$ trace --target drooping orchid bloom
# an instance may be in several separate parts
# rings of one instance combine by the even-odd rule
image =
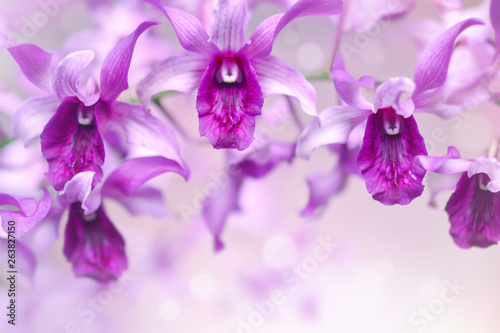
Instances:
[[[366,101],[361,92],[361,87],[373,87],[374,79],[366,76],[356,81],[346,70],[341,57],[337,56],[332,67],[331,75],[337,92],[346,105],[330,107],[320,114],[318,118],[309,124],[299,138],[297,148],[297,154],[307,158],[315,148],[325,144],[341,144],[346,143],[353,129],[360,124],[367,120],[363,141],[357,160],[357,164],[365,181],[367,189],[374,199],[386,205],[400,204],[405,205],[422,194],[424,188],[422,181],[426,171],[412,162],[417,155],[427,155],[424,140],[420,134],[413,113],[417,111],[434,112],[440,101],[441,93],[438,88],[446,81],[448,66],[452,53],[455,39],[465,29],[473,25],[483,23],[477,19],[468,19],[457,24],[449,29],[430,44],[418,61],[413,80],[403,77],[392,77],[376,88],[372,104]],[[401,95],[407,93],[412,95],[401,102]]]
[[[135,44],[141,34],[158,22],[144,22],[133,32],[119,43],[108,55],[104,61],[100,74],[100,92],[96,85],[84,88],[79,81],[81,73],[93,59],[94,51],[83,51],[75,52],[63,58],[52,73],[51,64],[52,55],[31,44],[22,44],[7,48],[25,75],[33,84],[48,94],[29,98],[18,111],[14,119],[14,134],[23,138],[26,142],[40,134],[42,152],[50,165],[46,176],[57,191],[62,190],[67,182],[80,172],[93,171],[92,187],[101,182],[103,176],[102,167],[105,157],[103,138],[109,133],[119,131],[124,133],[129,143],[140,144],[182,164],[174,138],[171,131],[150,115],[144,108],[116,100],[120,93],[128,88],[127,77]]]
[[[493,150],[489,157],[481,157],[474,159],[462,159],[457,149],[451,146],[444,157],[417,156],[416,161],[428,171],[446,175],[455,174],[460,174],[460,178],[456,184],[456,188],[446,205],[445,209],[448,214],[451,225],[450,232],[456,244],[462,248],[469,248],[473,246],[486,247],[500,242],[500,163],[496,157],[497,149]],[[492,146],[497,148],[496,144]]]
[[[220,0],[212,15],[210,37],[196,17],[182,10],[162,6],[158,0],[144,0],[160,9],[171,23],[183,48],[189,51],[170,57],[159,63],[138,87],[138,94],[143,104],[147,105],[154,94],[167,90],[190,92],[198,88],[196,108],[198,112],[200,136],[206,136],[215,148],[235,148],[239,150],[245,150],[254,139],[255,117],[261,114],[264,97],[273,94],[283,94],[295,97],[300,101],[303,111],[311,115],[316,115],[316,94],[310,83],[297,71],[278,58],[270,55],[275,38],[286,25],[296,18],[309,15],[331,15],[340,13],[342,9],[342,0],[300,0],[285,13],[272,16],[260,23],[247,42],[245,35],[247,20],[246,3],[242,0]]]
[[[187,180],[188,172],[176,162],[160,156],[150,156],[127,160],[118,166],[106,179],[102,185],[93,189],[90,184],[94,176],[94,171],[86,171],[78,174],[65,184],[64,190],[60,192],[59,198],[62,205],[69,208],[68,222],[65,229],[64,254],[68,261],[72,263],[74,274],[78,277],[87,276],[105,284],[118,278],[128,266],[128,262],[125,251],[125,241],[104,210],[103,198],[110,198],[120,203],[133,215],[147,214],[160,217],[168,215],[162,195],[160,191],[143,184],[152,178],[166,172],[177,172]]]

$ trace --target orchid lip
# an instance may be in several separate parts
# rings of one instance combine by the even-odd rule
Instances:
[[[383,129],[384,132],[389,135],[395,135],[399,134],[402,130],[403,126],[402,116],[396,114],[394,110],[391,108],[388,109],[382,109],[378,112],[382,114],[381,115],[382,120],[381,122]]]
[[[241,83],[243,79],[242,74],[237,63],[234,59],[230,58],[223,58],[221,63],[220,68],[216,75],[216,78],[219,83]]]

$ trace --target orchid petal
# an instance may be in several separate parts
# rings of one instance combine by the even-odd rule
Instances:
[[[86,215],[93,213],[93,211],[88,209],[86,202],[90,194],[93,187],[93,180],[95,173],[94,171],[85,171],[77,174],[69,181],[64,184],[63,190],[59,192],[59,199],[63,207],[64,206],[68,206],[75,202],[82,202],[82,209],[84,210]],[[98,206],[97,204],[96,210],[100,205],[100,201]]]
[[[490,20],[492,25],[495,32],[495,38],[497,49],[500,48],[500,1],[498,0],[491,0],[490,9]]]
[[[159,218],[171,217],[171,215],[165,203],[162,191],[143,185],[142,185],[129,195],[124,194],[120,191],[107,192],[107,195],[118,202],[131,214],[135,216],[144,215],[148,215]]]
[[[77,173],[85,171],[93,171],[97,173],[94,177],[93,186],[97,185],[101,181],[103,174],[101,167],[104,162],[105,154],[103,141],[97,123],[93,117],[89,124],[80,124],[78,119],[81,108],[85,108],[80,101],[74,102],[66,99],[61,105],[46,126],[40,136],[42,152],[49,164],[49,171],[46,176],[57,191],[62,190],[65,183],[72,179]]]
[[[51,204],[51,199],[49,191],[45,188],[43,188],[44,195],[37,204],[35,199],[5,194],[0,194],[0,205],[11,205],[21,209],[17,211],[0,210],[0,214],[3,230],[8,233],[9,221],[15,221],[15,235],[20,236],[28,231],[48,214]]]
[[[221,237],[223,230],[231,212],[239,210],[238,199],[239,201],[239,195],[243,182],[243,178],[238,176],[230,176],[227,186],[220,187],[218,191],[206,199],[203,204],[203,217],[207,226],[214,238],[214,250],[217,252],[223,249],[224,245],[221,239]]]
[[[126,136],[128,143],[140,145],[165,157],[176,161],[180,164],[185,166],[185,163],[179,154],[178,143],[172,130],[163,123],[159,121],[146,111],[143,107],[122,102],[117,102],[110,104],[109,109],[102,105],[96,106],[96,116],[99,126],[109,121],[109,125],[103,125],[103,127],[109,126],[113,126],[121,129]]]
[[[188,171],[175,161],[159,156],[133,158],[124,162],[116,169],[112,172],[106,180],[101,191],[103,196],[112,197],[115,190],[119,190],[123,194],[129,195],[135,191],[140,186],[149,180],[157,176],[166,172],[175,172],[187,179],[189,175]]]
[[[322,145],[340,143],[346,143],[352,130],[370,115],[372,111],[366,110],[361,110],[346,106],[334,106],[326,109],[315,119],[311,121],[300,135],[297,142],[296,154],[304,158],[308,159],[313,151]]]
[[[456,244],[462,248],[469,248],[473,246],[484,248],[497,243],[500,241],[500,193],[493,193],[481,187],[490,179],[484,174],[475,174],[470,177],[464,172],[457,184],[455,192],[451,196],[445,208],[448,214],[451,225],[450,232]]]
[[[417,156],[414,163],[417,163],[425,169],[432,172],[442,174],[452,174],[461,173],[467,170],[471,164],[470,160],[461,159],[459,151],[455,147],[449,146],[446,155],[442,157],[424,156]]]
[[[360,89],[363,85],[365,87],[371,83],[373,86],[374,80],[370,77],[365,76],[356,81],[347,71],[341,55],[337,55],[334,60],[330,74],[333,80],[337,92],[340,98],[348,105],[354,108],[371,110],[371,105],[363,96]]]
[[[210,31],[211,35],[210,41],[214,42],[224,54],[235,54],[245,43],[245,35],[248,19],[246,7],[246,2],[243,0],[219,0],[212,14]]]
[[[293,68],[279,58],[272,56],[254,59],[251,62],[256,71],[264,97],[276,94],[283,94],[297,98],[301,105],[304,112],[310,115],[317,115],[316,104],[316,92],[314,88],[299,71]]]
[[[277,20],[278,16],[271,17],[261,23],[262,26],[257,27],[256,31],[250,38],[250,44],[245,45],[242,49],[242,53],[250,57],[263,57],[269,55],[271,52],[274,41],[277,36],[284,27],[296,18],[307,16],[322,16],[338,14],[342,11],[343,5],[342,0],[324,0],[320,1],[314,0],[299,0],[283,15]]]
[[[241,172],[243,175],[254,178],[261,178],[265,176],[275,168],[280,163],[285,161],[289,163],[293,160],[295,153],[295,144],[291,144],[276,142],[272,142],[264,147],[260,147],[255,151],[252,152],[236,165],[234,172]]]
[[[101,99],[107,101],[112,101],[116,99],[120,93],[128,88],[127,77],[135,45],[139,36],[152,26],[159,24],[159,22],[155,22],[147,21],[140,24],[136,30],[125,38],[117,45],[113,49],[108,55],[104,61],[102,66],[100,78],[101,86]]]
[[[46,125],[55,113],[61,102],[59,100],[55,95],[49,95],[47,96],[37,96],[29,98],[19,109],[16,113],[13,120],[13,130],[14,136],[22,138],[25,144],[32,139],[40,135]]]
[[[76,202],[71,205],[69,212],[68,222],[66,226],[65,233],[64,247],[63,251],[68,261],[72,263],[75,276],[79,277],[86,276],[90,277],[100,282],[105,283],[115,280],[119,277],[128,266],[125,251],[125,243],[123,238],[106,214],[102,206],[94,214],[86,216],[80,206],[80,203]]]
[[[165,59],[154,66],[148,76],[141,81],[138,86],[137,91],[139,99],[144,106],[149,105],[152,96],[163,91],[173,90],[188,93],[192,91],[198,87],[204,72],[208,66],[210,60],[205,56],[190,52],[182,52]]]
[[[469,177],[479,173],[483,173],[487,174],[490,179],[486,186],[489,191],[495,193],[500,191],[500,162],[495,158],[488,158],[482,157],[476,159],[471,163],[467,173]]]
[[[52,80],[51,61],[53,54],[46,52],[37,46],[32,44],[23,44],[8,48],[8,50],[18,64],[21,70],[29,81],[39,88],[47,92],[52,92]]]
[[[427,155],[423,138],[420,134],[415,120],[413,116],[406,118],[396,114],[394,109],[385,109],[369,116],[361,149],[358,156],[357,163],[365,180],[367,189],[374,199],[386,205],[392,205],[396,204],[407,205],[415,198],[422,194],[424,187],[422,183],[426,170],[413,162],[416,155]],[[400,123],[396,130],[387,132],[384,122],[392,117],[399,118]]]
[[[65,98],[79,95],[79,90],[78,83],[81,71],[94,59],[94,52],[90,50],[80,51],[69,54],[61,60],[54,71],[53,89],[57,97],[61,100]]]
[[[28,278],[31,282],[34,276],[36,265],[36,258],[32,250],[25,245],[20,241],[16,241],[16,245],[15,249],[16,255],[16,271]],[[9,241],[5,239],[0,238],[0,244],[3,248],[8,249]],[[9,261],[7,255],[1,260],[5,263],[5,267],[8,267]]]
[[[412,97],[414,97],[430,89],[437,88],[443,85],[446,79],[450,59],[453,51],[455,40],[463,30],[473,25],[480,24],[484,24],[480,19],[467,19],[455,25],[447,30],[431,43],[424,51],[418,62],[415,70],[414,79],[416,87]]]
[[[183,10],[170,7],[164,7],[159,0],[143,0],[146,2],[158,8],[166,17],[172,25],[183,48],[189,51],[200,53],[206,55],[210,55],[220,53],[217,47],[213,42],[209,42],[209,36],[198,19],[191,14]]]
[[[373,110],[375,112],[380,109],[391,107],[397,112],[395,113],[406,118],[410,117],[413,113],[414,109],[414,104],[411,98],[408,98],[400,103],[401,95],[405,93],[412,93],[415,88],[415,85],[412,80],[402,77],[393,77],[381,84],[374,93]]]

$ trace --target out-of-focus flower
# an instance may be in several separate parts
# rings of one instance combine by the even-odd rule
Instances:
[[[80,74],[94,57],[93,51],[81,51],[70,54],[61,61],[52,74],[50,66],[52,55],[31,44],[22,44],[8,49],[27,78],[35,85],[50,95],[29,98],[18,112],[14,120],[15,133],[27,141],[41,133],[41,143],[42,151],[49,164],[49,170],[46,176],[57,191],[62,190],[65,184],[77,174],[84,171],[95,171],[92,187],[101,181],[103,174],[101,169],[105,156],[103,137],[110,132],[122,131],[126,136],[129,143],[140,144],[155,151],[168,158],[182,163],[174,137],[170,130],[154,118],[141,107],[116,100],[120,93],[128,88],[127,76],[134,47],[137,39],[144,31],[157,23],[153,22],[144,22],[131,34],[117,45],[109,54],[103,63],[100,75],[100,91],[92,80],[84,89],[79,83]]]
[[[205,222],[212,233],[214,237],[214,247],[216,251],[221,250],[224,246],[221,240],[221,235],[228,218],[232,212],[240,210],[238,203],[241,189],[246,179],[250,178],[257,179],[265,177],[270,172],[279,164],[285,161],[289,163],[293,160],[295,148],[295,144],[290,144],[275,142],[269,142],[262,146],[258,146],[255,150],[250,146],[249,150],[237,157],[233,157],[226,168],[228,181],[220,187],[216,193],[205,200],[203,204],[203,215]]]
[[[212,15],[210,37],[196,18],[187,12],[174,8],[164,7],[156,0],[147,0],[152,4],[159,8],[172,24],[183,47],[190,52],[177,55],[164,60],[139,84],[138,94],[143,104],[147,105],[154,94],[167,90],[190,92],[198,87],[197,101],[200,135],[207,137],[215,148],[235,148],[239,150],[245,150],[254,139],[255,116],[260,115],[264,96],[275,94],[283,94],[295,97],[299,100],[304,111],[313,116],[316,112],[316,95],[313,87],[300,73],[281,60],[270,55],[275,38],[282,29],[295,18],[310,15],[331,15],[341,13],[343,3],[339,0],[318,1],[314,0],[300,0],[284,14],[277,14],[267,19],[258,26],[247,42],[245,38],[247,15],[245,2],[240,0],[220,0]]]
[[[446,205],[445,209],[448,214],[451,225],[450,232],[456,244],[463,248],[469,248],[473,246],[486,247],[500,242],[500,162],[495,157],[481,157],[474,159],[461,159],[458,150],[454,147],[449,147],[446,155],[442,157],[417,156],[416,162],[423,166],[426,170],[441,174],[461,174],[454,192]]]
[[[296,153],[304,157],[309,157],[313,150],[321,145],[346,143],[353,129],[368,118],[362,145],[357,159],[357,163],[365,180],[368,192],[377,200],[386,205],[399,204],[406,205],[421,194],[424,188],[422,181],[426,171],[413,163],[414,156],[427,154],[424,142],[413,115],[415,111],[435,112],[435,106],[441,102],[438,88],[444,84],[456,37],[469,26],[482,23],[476,19],[468,19],[452,27],[430,44],[420,59],[415,70],[414,81],[404,77],[392,77],[376,88],[372,105],[361,95],[361,87],[374,87],[374,80],[370,77],[362,77],[357,81],[346,71],[341,56],[336,56],[331,73],[337,92],[346,105],[330,107],[320,114],[317,120],[312,121],[306,128],[299,139]],[[400,102],[402,94],[413,94],[408,98]]]

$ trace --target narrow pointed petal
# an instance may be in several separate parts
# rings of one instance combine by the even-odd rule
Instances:
[[[483,173],[487,175],[490,180],[486,186],[489,191],[495,193],[500,191],[500,162],[495,158],[489,158],[481,157],[472,161],[468,170],[468,176],[471,177],[476,174]]]
[[[8,48],[8,50],[18,64],[21,70],[29,81],[39,88],[47,92],[52,92],[52,78],[51,61],[53,54],[46,52],[37,46],[32,44],[23,44]]]
[[[456,244],[463,248],[468,248],[475,246],[484,248],[497,243],[500,241],[500,193],[493,193],[487,190],[485,186],[489,181],[489,177],[484,174],[476,174],[469,178],[466,173],[463,173],[456,187],[455,191],[451,196],[445,208],[448,214],[451,225],[450,232]]]
[[[147,21],[140,24],[136,30],[125,38],[117,45],[113,49],[108,55],[104,61],[102,66],[100,78],[101,88],[101,99],[107,101],[112,101],[116,99],[120,93],[128,88],[127,77],[135,45],[139,36],[152,26],[159,24],[159,22],[155,22]]]
[[[71,97],[79,95],[79,89],[78,84],[81,71],[94,59],[94,52],[90,50],[80,51],[69,54],[61,60],[54,71],[54,77],[53,88],[55,93],[60,100],[62,100],[67,97]]]
[[[417,64],[414,76],[414,81],[416,85],[416,89],[413,93],[413,97],[415,97],[427,90],[440,87],[444,84],[447,75],[450,59],[453,51],[455,40],[462,31],[473,25],[480,24],[484,24],[480,19],[468,19],[458,23],[447,30],[430,44],[424,51]]]
[[[461,173],[469,169],[471,162],[470,160],[462,159],[461,160],[459,151],[455,147],[451,146],[448,149],[447,153],[444,157],[424,156],[423,155],[415,157],[415,162],[421,166],[428,171],[441,174],[452,174]]]
[[[199,85],[202,77],[210,62],[209,58],[199,54],[190,52],[182,52],[165,59],[154,66],[151,71],[138,85],[137,92],[139,99],[144,106],[148,106],[152,97],[159,92],[171,90],[189,93],[196,89]]]
[[[0,206],[7,205],[11,205],[19,208],[19,211],[13,211],[0,209],[0,215],[3,229],[7,233],[9,225],[8,221],[15,221],[15,233],[16,237],[21,235],[27,232],[48,214],[51,206],[51,199],[49,191],[45,188],[43,188],[44,195],[37,204],[34,199],[0,193]]]
[[[324,0],[320,1],[314,0],[298,0],[285,14],[281,16],[279,20],[275,17],[270,18],[262,23],[262,27],[259,26],[256,31],[250,38],[250,44],[245,45],[241,52],[251,57],[263,57],[269,55],[271,52],[274,41],[277,36],[283,28],[295,19],[306,16],[323,16],[340,14],[344,5],[341,0]]]
[[[116,190],[117,190],[124,194],[129,195],[146,182],[153,178],[166,172],[176,172],[182,176],[187,180],[189,173],[180,165],[176,161],[170,160],[160,156],[154,156],[150,157],[145,157],[129,159],[124,162],[109,175],[104,184],[102,190],[103,196],[112,197]]]
[[[123,238],[108,217],[102,207],[93,214],[89,215],[85,215],[78,202],[71,204],[69,212],[69,216],[65,231],[64,247],[63,251],[68,261],[72,263],[75,276],[79,277],[86,276],[94,279],[102,283],[107,283],[119,278],[128,265],[125,250],[125,243]]]
[[[94,118],[89,124],[79,124],[79,110],[84,104],[80,102],[66,101],[61,104],[53,118],[49,121],[41,135],[41,142],[42,152],[49,164],[49,171],[45,174],[56,190],[59,191],[63,189],[66,182],[72,179],[74,175],[84,171],[93,171],[96,173],[94,177],[93,186],[100,182],[103,175],[101,167],[104,162],[105,155],[103,141]]]
[[[304,158],[308,159],[314,150],[322,145],[331,144],[341,144],[346,143],[352,130],[359,124],[363,122],[372,112],[369,110],[361,110],[346,106],[335,106],[325,109],[317,118],[311,121],[300,135],[297,142],[296,154]]]
[[[295,144],[289,144],[274,141],[263,147],[261,146],[249,154],[235,166],[235,172],[239,172],[248,177],[257,178],[261,178],[265,176],[275,168],[279,164],[283,162],[291,163],[295,154]]]
[[[290,66],[282,60],[273,56],[268,56],[264,58],[253,59],[251,62],[256,71],[264,97],[276,94],[282,94],[294,97],[299,101],[304,112],[313,116],[317,114],[316,105],[316,92],[314,88],[300,72]]]
[[[330,76],[332,77],[335,88],[340,98],[348,105],[354,108],[371,110],[371,105],[363,96],[360,88],[366,85],[362,81],[367,81],[372,78],[366,77],[360,78],[360,80],[356,80],[347,72],[341,55],[337,55],[332,65]]]
[[[121,129],[125,135],[128,143],[133,144],[140,145],[168,159],[174,160],[187,169],[186,164],[180,155],[178,144],[172,129],[149,114],[143,107],[122,102],[114,102],[111,106],[98,104],[96,107],[96,114],[97,122],[101,127],[106,128],[110,126]]]
[[[321,173],[315,173],[307,178],[307,183],[309,190],[309,199],[307,205],[300,213],[301,217],[319,218],[326,207],[330,199],[343,191],[347,183],[349,175],[360,173],[356,164],[356,160],[359,150],[357,149],[352,150],[348,149],[346,145],[341,145],[340,149],[338,162],[333,171],[327,174]]]
[[[34,276],[36,265],[36,258],[32,250],[22,243],[21,241],[17,240],[15,244],[16,246],[15,250],[16,256],[16,265],[15,265],[17,272],[18,272],[26,277],[32,282]],[[0,238],[0,246],[5,249],[9,249],[8,248],[9,243],[7,239]],[[9,267],[9,263],[8,261],[9,257],[5,255],[3,259],[1,259],[5,267]]]
[[[213,42],[209,42],[209,36],[198,19],[191,14],[183,10],[170,7],[164,7],[159,0],[143,0],[146,2],[156,7],[165,15],[172,25],[183,48],[189,51],[209,55],[220,53],[217,47]]]
[[[221,238],[225,226],[230,214],[234,211],[238,211],[239,207],[238,203],[240,190],[243,183],[243,178],[238,176],[230,176],[227,186],[220,187],[217,192],[206,199],[203,204],[203,217],[207,226],[214,238],[214,250],[217,252],[223,249],[224,245]]]
[[[199,125],[200,135],[207,137],[215,148],[235,148],[239,150],[245,150],[254,139],[253,135],[255,130],[255,116],[260,115],[263,104],[263,97],[255,70],[245,58],[236,60],[237,81],[230,83],[223,81],[219,74],[224,64],[222,60],[216,59],[211,62],[204,75],[198,91],[196,107],[198,111],[200,121]]]
[[[407,118],[413,114],[415,107],[413,101],[409,97],[403,101],[400,101],[402,93],[412,93],[415,88],[415,85],[412,80],[404,77],[392,77],[380,85],[375,92],[373,103],[373,111],[380,109],[392,107],[395,110],[397,114]]]
[[[245,34],[248,21],[246,2],[243,0],[219,0],[212,14],[210,32],[211,36],[210,41],[214,42],[223,53],[232,55],[239,51],[245,43]]]
[[[404,205],[408,204],[415,198],[422,194],[424,187],[422,183],[426,170],[413,162],[416,155],[427,155],[424,142],[413,116],[405,118],[396,114],[394,110],[381,110],[376,114],[372,114],[368,119],[362,146],[358,158],[357,163],[365,180],[367,189],[374,199],[386,205],[400,204]],[[382,115],[383,111],[392,112],[388,116],[399,117],[400,125],[397,133],[388,134],[385,130],[385,120]]]
[[[500,47],[500,0],[491,0],[490,9],[490,20],[492,24],[494,30],[497,49],[499,49]]]
[[[14,116],[13,123],[13,132],[14,136],[22,138],[25,144],[26,144],[32,139],[40,135],[42,132],[45,126],[53,116],[61,103],[55,95],[49,95],[45,96],[37,96],[29,98],[19,109]]]

